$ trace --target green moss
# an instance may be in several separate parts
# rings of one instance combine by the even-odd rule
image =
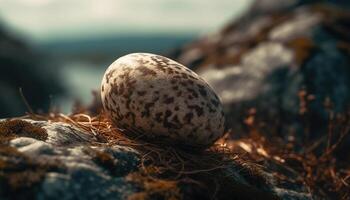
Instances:
[[[34,125],[29,122],[23,121],[24,120],[19,120],[15,119],[17,120],[8,120],[1,122],[0,123],[0,144],[4,144],[5,143],[11,139],[18,137],[29,137],[44,141],[46,140],[48,136],[46,130],[43,128]]]

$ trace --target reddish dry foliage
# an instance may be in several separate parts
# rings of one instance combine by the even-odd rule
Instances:
[[[58,113],[51,113],[46,116],[32,114],[26,117],[44,120],[65,122],[70,123],[94,134],[102,143],[117,144],[131,147],[142,153],[141,173],[129,175],[129,179],[139,183],[147,192],[133,196],[133,198],[140,198],[167,197],[176,199],[181,196],[178,187],[180,183],[184,185],[188,184],[206,188],[211,187],[217,188],[229,182],[221,182],[216,179],[207,180],[197,174],[220,176],[221,170],[229,167],[232,161],[239,163],[243,170],[248,170],[248,174],[259,182],[265,182],[264,177],[258,172],[261,166],[268,170],[269,166],[278,166],[280,170],[271,171],[279,179],[305,185],[309,191],[315,198],[350,199],[350,159],[344,145],[350,136],[350,113],[340,114],[332,114],[330,103],[325,102],[325,106],[330,108],[329,115],[328,135],[324,135],[316,140],[309,140],[307,136],[303,142],[297,142],[296,135],[289,135],[287,141],[278,136],[266,136],[259,127],[259,122],[254,118],[258,111],[254,108],[249,111],[249,115],[244,122],[248,128],[249,132],[246,137],[236,140],[232,140],[229,132],[212,147],[203,151],[188,153],[188,149],[178,149],[172,146],[156,144],[142,140],[137,136],[133,137],[127,136],[123,131],[115,127],[104,113],[92,117],[86,114],[75,114],[68,116]],[[300,115],[307,115],[308,102],[313,100],[313,97],[301,91],[299,95],[301,104]],[[236,185],[233,187],[223,188],[224,190],[241,191],[245,190]],[[163,189],[155,190],[155,186],[164,185]],[[288,177],[283,171],[293,174],[293,177]],[[265,196],[257,191],[253,195]],[[215,196],[219,189],[212,190]],[[254,187],[247,190],[254,191]],[[267,195],[266,199],[273,197]],[[162,190],[166,188],[172,191]]]

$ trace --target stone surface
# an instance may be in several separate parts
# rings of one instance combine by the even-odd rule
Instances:
[[[0,173],[0,181],[2,186],[0,190],[0,199],[97,199],[126,199],[128,195],[136,191],[138,189],[126,180],[125,176],[129,173],[137,170],[140,159],[138,152],[130,148],[114,145],[100,144],[93,134],[81,130],[71,125],[63,123],[52,123],[44,121],[37,121],[27,120],[36,126],[40,126],[46,130],[48,135],[48,139],[43,141],[28,137],[18,137],[10,140],[8,145],[18,151],[23,158],[16,161],[14,155],[5,155],[0,149],[0,163],[4,162],[8,165],[17,165],[16,170],[10,171],[6,168],[1,168]],[[7,173],[13,180],[17,177],[19,180],[16,186],[3,185],[4,178],[2,173]],[[31,185],[30,172],[32,176],[41,178]],[[106,156],[111,160],[100,160],[99,156]],[[33,170],[28,163],[29,162],[31,166],[35,166]],[[4,190],[7,186],[11,189]],[[15,193],[20,192],[24,194]]]
[[[122,57],[116,60],[106,71],[102,82],[101,91],[101,97],[105,109],[110,115],[117,126],[128,130],[140,135],[144,135],[156,140],[164,138],[172,142],[193,146],[210,146],[220,137],[224,134],[224,124],[225,120],[221,103],[217,96],[206,82],[195,73],[186,67],[174,61],[162,56],[144,53],[134,53]]]
[[[326,103],[331,101],[332,109],[337,113],[343,112],[349,107],[350,97],[350,51],[349,24],[350,16],[346,7],[337,7],[336,4],[348,4],[344,1],[333,1],[333,5],[323,4],[315,4],[316,1],[288,1],[289,3],[283,5],[273,0],[256,1],[250,12],[216,33],[198,40],[184,47],[174,55],[176,60],[195,69],[214,89],[222,100],[228,117],[227,121],[228,127],[239,133],[247,127],[244,121],[252,107],[256,112],[255,120],[263,120],[267,127],[278,127],[277,130],[271,130],[269,134],[276,133],[288,138],[288,133],[298,133],[302,138],[306,134],[312,138],[316,138],[325,133],[329,114]],[[312,134],[303,133],[306,129]]]
[[[6,144],[0,144],[0,199],[58,199],[62,200],[75,199],[125,199],[140,191],[140,187],[126,178],[128,174],[139,170],[140,166],[141,153],[129,147],[100,142],[92,133],[84,131],[72,125],[60,122],[25,120],[35,126],[44,128],[49,136],[46,140],[40,140],[29,137],[15,137]],[[262,174],[249,172],[245,165],[239,162],[232,161],[232,166],[219,173],[223,173],[226,181],[234,185],[225,185],[231,190],[223,192],[224,200],[228,196],[224,194],[236,195],[232,192],[237,190],[236,185],[246,189],[240,192],[239,196],[254,199],[254,194],[259,194],[268,199],[279,197],[283,199],[311,199],[309,194],[304,187],[286,180],[282,181],[275,177],[275,168],[272,164]],[[199,194],[206,194],[207,190],[200,187]],[[190,189],[193,185],[185,188]],[[204,195],[204,199],[209,197]]]
[[[288,141],[290,133],[297,132],[301,137],[295,138],[302,141],[306,137],[318,137],[324,134],[329,108],[333,109],[336,113],[344,111],[348,105],[350,96],[349,57],[349,14],[340,8],[327,5],[314,5],[312,1],[303,1],[310,5],[305,5],[299,1],[290,1],[278,8],[275,0],[260,1],[263,6],[253,8],[257,11],[249,13],[237,21],[230,24],[219,32],[198,40],[181,49],[174,57],[182,63],[195,69],[215,89],[222,101],[228,117],[228,125],[233,131],[232,138],[245,134],[252,123],[259,120],[265,120],[264,128],[258,130],[264,133],[279,134]],[[129,147],[101,142],[94,134],[65,123],[57,123],[29,120],[30,123],[44,128],[48,134],[46,139],[31,138],[29,134],[21,134],[14,138],[0,136],[0,199],[126,199],[142,189],[126,178],[130,174],[139,170],[143,153]],[[232,161],[232,166],[219,172],[225,177],[218,194],[224,199],[229,195],[231,199],[237,195],[251,199],[299,199],[303,200],[320,199],[316,194],[312,194],[309,186],[304,185],[302,166],[302,160],[297,161],[292,159],[282,161],[252,143],[245,143],[245,155],[250,155],[250,151],[260,151],[261,156],[258,164],[264,166],[258,174],[247,169],[247,163]],[[210,199],[212,194],[208,194],[208,188],[197,187],[194,191],[191,184],[185,198],[198,197]],[[339,154],[348,155],[349,138],[343,141],[343,148]],[[252,121],[246,121],[246,114],[255,115]],[[319,163],[325,165],[332,165],[336,159],[332,158],[331,162]],[[326,179],[326,187],[331,187],[332,180]],[[345,5],[349,2],[331,1]],[[327,173],[315,169],[315,173]],[[289,149],[286,142],[283,148]],[[240,143],[238,139],[230,142]],[[3,140],[9,140],[5,146]],[[214,175],[207,173],[206,177]],[[271,140],[272,136],[264,139]],[[308,127],[308,132],[303,131]]]

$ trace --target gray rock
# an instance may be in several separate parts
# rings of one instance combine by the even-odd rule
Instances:
[[[349,34],[350,29],[347,22],[350,18],[346,10],[326,4],[311,4],[318,1],[289,1],[285,4],[278,3],[274,0],[256,1],[252,9],[261,9],[259,14],[248,13],[238,20],[230,24],[217,33],[215,43],[205,37],[184,47],[176,59],[196,69],[209,83],[219,95],[223,101],[228,118],[228,128],[233,128],[234,132],[241,132],[247,128],[243,122],[248,112],[252,107],[257,110],[256,120],[261,120],[266,124],[274,124],[277,129],[266,134],[277,133],[288,139],[288,133],[298,133],[300,141],[308,133],[303,133],[306,127],[312,134],[307,137],[314,139],[325,134],[329,113],[325,104],[329,99],[336,113],[344,112],[350,105],[350,68],[349,50],[350,42]],[[298,110],[302,104],[299,93],[302,89],[307,92],[305,97],[307,109],[307,114]],[[200,59],[194,55],[191,60],[190,52],[195,50]]]
[[[92,133],[84,131],[70,124],[53,122],[26,120],[36,126],[40,126],[46,130],[48,135],[46,141],[36,139],[28,137],[18,137],[10,140],[8,145],[19,152],[7,153],[3,154],[0,145],[0,164],[3,162],[13,168],[8,169],[5,167],[5,173],[16,173],[16,171],[24,177],[19,177],[19,181],[15,189],[1,181],[5,177],[0,171],[0,199],[36,199],[40,200],[49,199],[58,199],[62,200],[79,199],[126,199],[142,189],[140,187],[126,178],[129,173],[138,171],[140,166],[140,159],[141,153],[130,147],[117,145],[111,145],[99,142]],[[283,199],[311,199],[305,188],[301,185],[293,184],[293,187],[285,187],[286,183],[282,184],[274,174],[272,168],[263,172],[263,176],[256,174],[252,174],[239,162],[232,161],[232,166],[218,173],[223,175],[228,182],[235,184],[222,187],[234,190],[226,192],[230,194],[236,190],[236,184],[253,192],[257,192],[266,197],[283,197]],[[243,190],[241,196],[251,198],[251,193]],[[204,194],[208,191],[202,189],[200,194]],[[105,157],[100,159],[99,155]],[[269,177],[265,181],[264,177]],[[13,179],[16,175],[12,174]],[[15,171],[6,171],[11,169]]]
[[[75,126],[63,123],[53,123],[42,121],[25,120],[45,129],[48,135],[48,139],[44,141],[26,137],[19,137],[9,141],[9,145],[17,149],[23,156],[37,167],[45,167],[49,162],[51,167],[43,171],[42,177],[39,185],[28,188],[34,192],[27,198],[41,199],[124,199],[138,188],[132,184],[125,180],[125,176],[129,173],[136,170],[140,160],[138,152],[130,148],[116,145],[112,146],[105,144],[98,144],[96,139],[93,134],[79,129]],[[105,163],[98,158],[99,153],[101,154],[105,153],[111,160]],[[0,159],[9,162],[12,158],[0,155]],[[16,198],[22,199],[22,197],[12,193],[10,199]],[[0,188],[0,200],[3,193]],[[26,165],[23,165],[25,171],[31,168],[25,169]],[[21,167],[20,161],[17,166]],[[39,163],[43,164],[36,166]]]
[[[201,38],[183,47],[173,58],[197,71],[212,86],[223,102],[226,113],[227,128],[231,130],[230,139],[251,138],[262,137],[272,147],[266,147],[272,151],[292,152],[303,157],[310,153],[317,157],[326,151],[327,143],[336,143],[341,134],[348,132],[345,124],[349,124],[348,113],[350,106],[350,22],[349,7],[349,1],[329,1],[321,3],[317,0],[305,1],[294,0],[281,3],[277,0],[256,0],[250,10],[239,19],[230,23],[215,34]],[[316,175],[311,175],[316,184],[311,183],[304,187],[273,178],[272,189],[281,199],[331,199],[347,196],[349,192],[337,191],[331,188],[342,188],[346,191],[347,184],[337,183],[321,172],[322,178]],[[337,160],[326,166],[338,166],[345,170],[349,168],[348,164],[350,160],[348,149],[350,142],[350,134],[346,134],[341,143],[336,145],[335,152],[328,159]],[[295,163],[292,159],[284,164],[301,174],[310,169]],[[270,174],[279,171],[279,167],[267,164],[265,159],[264,165]],[[293,181],[296,177],[287,173],[286,177]],[[323,166],[317,165],[314,170],[323,171]],[[314,188],[314,195],[304,188]],[[275,143],[280,145],[278,150],[271,141],[279,141]],[[329,178],[324,182],[319,180]],[[334,116],[332,122],[330,116]]]

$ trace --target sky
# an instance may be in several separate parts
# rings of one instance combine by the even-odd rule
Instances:
[[[222,26],[231,19],[238,16],[247,8],[252,0],[0,0],[0,20],[13,30],[25,35],[33,40],[44,41],[64,38],[91,37],[102,35],[129,34],[204,34],[215,30]]]

